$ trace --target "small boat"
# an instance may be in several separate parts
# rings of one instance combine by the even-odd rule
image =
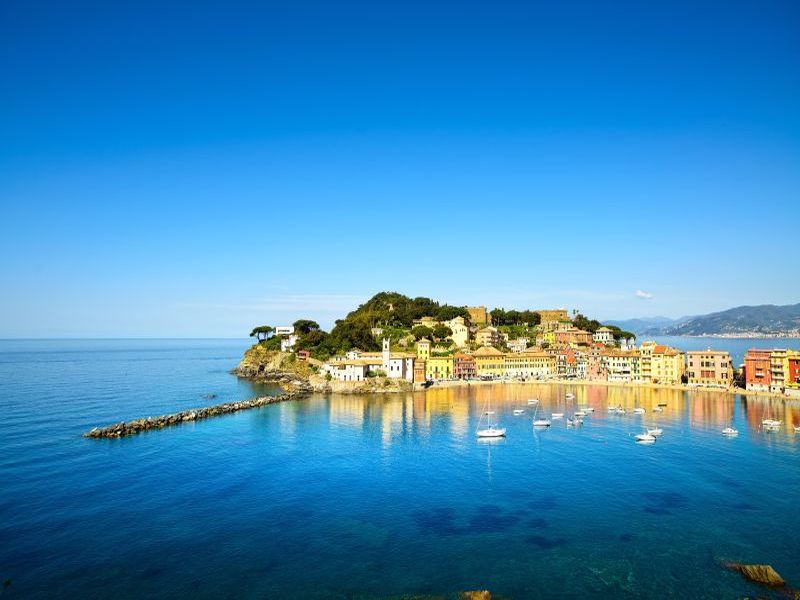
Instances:
[[[722,434],[726,436],[734,436],[738,435],[738,430],[732,427],[727,427],[722,430]]]
[[[565,393],[565,399],[568,400],[573,400],[575,397],[575,395],[571,393],[567,393],[566,395]]]
[[[514,409],[513,412],[514,415],[517,416],[523,415],[525,412],[525,410],[523,409]]]
[[[567,421],[567,425],[570,426],[578,426],[583,424],[583,420],[579,418],[568,418]]]
[[[498,427],[497,423],[492,423],[491,416],[495,414],[491,409],[490,400],[487,400],[487,409],[483,414],[479,420],[478,424],[478,428],[476,432],[477,437],[482,438],[495,438],[504,437],[506,434],[506,428]],[[481,420],[485,414],[487,418],[487,427],[483,429],[480,428]]]
[[[595,411],[596,410],[592,407],[586,407],[581,410],[585,411],[587,413],[594,413]]]
[[[612,413],[616,412],[619,407],[609,406],[607,410],[607,412]]]
[[[649,428],[647,429],[647,433],[655,437],[661,436],[663,433],[663,429],[658,427],[653,427],[655,428]]]
[[[582,410],[578,410],[573,414],[577,417],[582,417],[586,416],[587,413],[586,412]]]
[[[564,417],[564,413],[552,413],[551,418],[554,419],[561,419]]]
[[[537,399],[528,399],[527,402],[528,405],[533,405],[538,404],[539,400]]]
[[[659,406],[657,406],[652,409],[654,413],[655,412],[663,412],[663,408]]]
[[[800,425],[796,425],[792,427],[794,428],[794,432],[800,432]]]
[[[535,419],[533,422],[533,426],[536,427],[550,427],[552,422],[548,419]]]
[[[642,433],[644,434],[639,434],[635,436],[636,441],[642,443],[653,443],[656,441],[656,437],[648,433]]]
[[[647,411],[645,409],[640,407],[637,407],[632,411],[636,414],[643,414]]]
[[[776,427],[782,425],[782,420],[778,420],[770,419],[769,418],[762,421],[762,425],[769,426],[774,426]]]
[[[492,426],[485,429],[481,429],[476,432],[479,438],[491,438],[504,437],[506,434],[506,428],[497,428]]]
[[[622,415],[626,414],[626,410],[624,408],[620,407],[619,407],[615,410],[616,414]]]

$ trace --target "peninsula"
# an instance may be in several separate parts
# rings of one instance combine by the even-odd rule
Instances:
[[[381,292],[338,321],[330,332],[323,331],[316,322],[305,318],[284,326],[261,325],[249,333],[256,340],[233,373],[246,378],[283,384],[299,379],[315,392],[366,393],[419,389],[427,386],[474,382],[568,382],[678,386],[734,391],[738,389],[781,396],[800,397],[800,351],[775,348],[749,350],[742,368],[735,368],[727,351],[710,349],[685,352],[646,339],[639,345],[633,333],[562,308],[511,310],[441,304],[426,297],[410,298],[396,292]]]

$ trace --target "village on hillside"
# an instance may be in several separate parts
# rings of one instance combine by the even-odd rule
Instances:
[[[648,340],[637,346],[634,336],[615,327],[606,327],[575,313],[571,319],[566,308],[519,312],[511,325],[503,312],[489,311],[484,306],[464,307],[463,313],[445,320],[430,316],[413,319],[411,329],[401,330],[378,326],[371,327],[369,333],[380,345],[380,350],[364,350],[354,347],[317,362],[318,371],[332,380],[355,383],[378,377],[407,381],[422,386],[457,380],[553,381],[558,380],[673,385],[727,389],[737,385],[748,390],[800,397],[800,350],[752,349],[746,354],[744,364],[735,370],[728,351],[708,349],[686,352]],[[310,351],[295,347],[300,334],[293,325],[273,328],[272,334],[280,337],[280,351],[295,354],[299,360],[311,360]],[[520,315],[530,320],[521,323]]]

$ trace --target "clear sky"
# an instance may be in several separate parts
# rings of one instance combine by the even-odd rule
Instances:
[[[326,325],[378,291],[393,290],[454,303],[523,308],[568,307],[602,319],[697,314],[744,304],[800,302],[797,256],[800,233],[800,2],[779,2],[385,2],[47,2],[3,0],[0,14],[0,336],[242,336],[254,323],[281,323],[308,316]]]

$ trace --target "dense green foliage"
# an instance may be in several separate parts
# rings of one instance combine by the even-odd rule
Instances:
[[[501,308],[494,308],[490,313],[493,326],[512,325],[521,325],[534,326],[539,324],[541,320],[539,313],[529,310],[520,311],[516,310],[512,310],[506,311]]]
[[[269,334],[273,332],[274,328],[266,325],[258,326],[253,328],[249,335],[251,337],[255,337],[259,341],[264,340],[269,337]]]
[[[440,324],[435,327],[432,332],[433,336],[436,340],[443,340],[447,338],[453,334],[451,329],[445,325]]]
[[[433,330],[429,327],[421,325],[417,325],[411,329],[411,333],[417,341],[423,338],[433,339]]]
[[[318,323],[312,320],[305,319],[301,319],[294,322],[293,326],[296,334],[300,335],[307,334],[312,331],[320,330],[320,327]]]
[[[605,325],[594,319],[590,319],[579,313],[573,318],[573,325],[579,329],[585,330],[593,334],[601,327]],[[611,330],[615,340],[619,341],[620,339],[635,338],[635,334],[622,330],[618,327],[613,325],[606,325],[604,326]]]

